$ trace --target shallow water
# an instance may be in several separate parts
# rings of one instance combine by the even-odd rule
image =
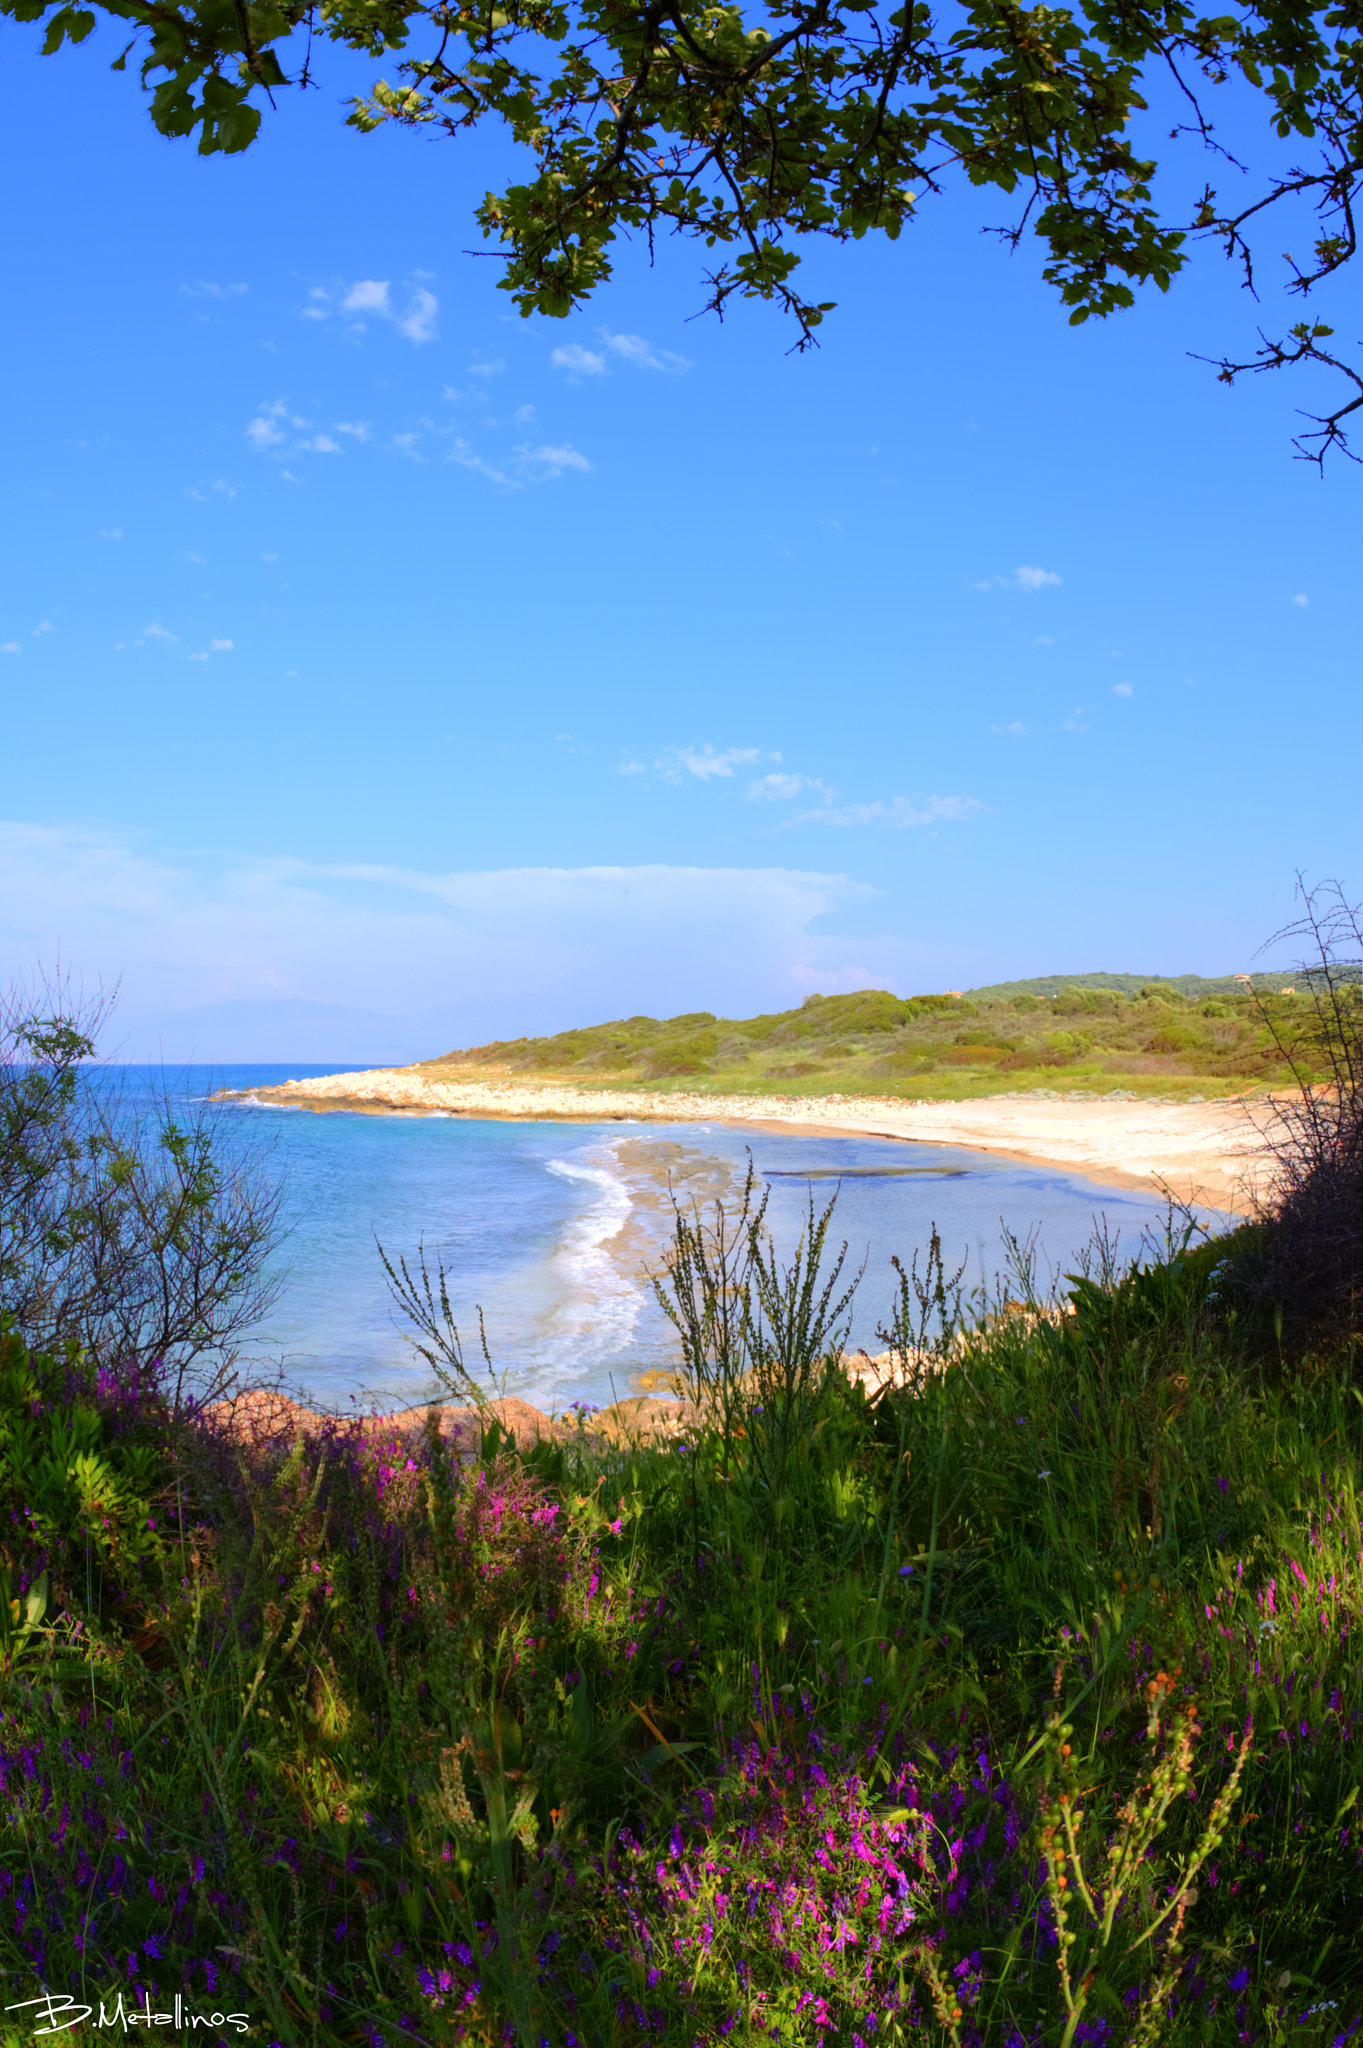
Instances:
[[[411,1260],[423,1238],[431,1265],[443,1260],[468,1363],[483,1374],[476,1307],[483,1309],[493,1363],[508,1393],[560,1411],[575,1399],[600,1404],[633,1390],[640,1374],[672,1363],[675,1344],[646,1276],[660,1269],[673,1221],[670,1188],[683,1203],[708,1203],[741,1187],[750,1148],[777,1251],[790,1255],[806,1223],[811,1195],[820,1209],[836,1194],[831,1239],[848,1244],[849,1269],[865,1266],[852,1317],[851,1344],[872,1349],[895,1296],[894,1253],[908,1263],[936,1223],[949,1265],[966,1261],[968,1286],[995,1289],[1005,1264],[1004,1228],[1038,1243],[1042,1276],[1071,1270],[1100,1217],[1128,1255],[1165,1217],[1162,1203],[1135,1191],[1100,1187],[1080,1176],[956,1148],[841,1135],[811,1136],[698,1124],[564,1124],[281,1110],[247,1102],[227,1113],[272,1148],[271,1168],[284,1176],[287,1235],[275,1262],[285,1284],[277,1305],[246,1346],[248,1358],[285,1367],[295,1388],[328,1405],[376,1400],[386,1407],[413,1404],[437,1389],[396,1326],[376,1244]],[[134,1092],[165,1080],[174,1094],[198,1099],[218,1088],[249,1090],[338,1068],[200,1067],[164,1077],[147,1069],[123,1070]]]

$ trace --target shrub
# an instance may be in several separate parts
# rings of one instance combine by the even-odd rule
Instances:
[[[1254,1239],[1236,1268],[1241,1293],[1265,1316],[1277,1315],[1298,1345],[1314,1335],[1352,1333],[1363,1327],[1363,988],[1359,980],[1363,938],[1358,907],[1349,905],[1336,881],[1308,890],[1298,878],[1304,915],[1276,938],[1308,939],[1316,957],[1298,977],[1299,994],[1291,1006],[1256,997],[1260,1019],[1276,1052],[1299,1084],[1296,1093],[1275,1098],[1269,1115],[1258,1120],[1275,1162],[1275,1184]]]

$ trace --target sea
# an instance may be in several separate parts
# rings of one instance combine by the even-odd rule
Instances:
[[[1165,1243],[1168,1210],[1155,1196],[973,1150],[843,1134],[817,1135],[722,1124],[479,1120],[441,1113],[390,1115],[282,1108],[261,1102],[255,1091],[283,1082],[354,1069],[298,1064],[106,1070],[132,1103],[158,1098],[189,1107],[232,1091],[217,1113],[282,1190],[282,1236],[269,1270],[280,1286],[273,1307],[242,1343],[245,1376],[282,1374],[296,1396],[321,1407],[397,1409],[430,1399],[440,1389],[394,1304],[380,1255],[443,1266],[466,1363],[487,1386],[560,1414],[576,1402],[596,1407],[653,1387],[677,1364],[677,1339],[658,1302],[652,1278],[663,1273],[677,1214],[734,1202],[751,1167],[777,1259],[790,1260],[815,1216],[834,1203],[827,1236],[829,1258],[846,1246],[844,1280],[860,1275],[848,1317],[848,1346],[877,1352],[898,1293],[895,1259],[921,1270],[932,1230],[976,1305],[1016,1291],[1009,1241],[1030,1246],[1040,1287],[1064,1286],[1100,1232],[1127,1262]],[[1205,1210],[1201,1219],[1213,1232],[1232,1220]],[[481,1354],[480,1313],[492,1369]]]

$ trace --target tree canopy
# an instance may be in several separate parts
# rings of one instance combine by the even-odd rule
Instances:
[[[1200,236],[1219,243],[1254,288],[1254,233],[1283,209],[1311,245],[1290,257],[1290,289],[1304,299],[1356,253],[1355,207],[1363,165],[1363,0],[1252,0],[1234,13],[1204,16],[1181,0],[1086,0],[1074,7],[977,0],[882,5],[873,0],[753,0],[749,7],[684,0],[189,0],[0,0],[0,13],[43,25],[45,53],[85,38],[103,14],[129,33],[117,69],[136,51],[156,128],[211,153],[244,150],[287,88],[312,84],[318,49],[328,39],[376,59],[396,55],[395,83],[381,78],[348,116],[363,131],[390,122],[459,131],[499,122],[537,159],[532,175],[484,198],[477,219],[506,262],[502,283],[522,312],[567,316],[609,276],[617,238],[675,233],[709,250],[708,305],[720,313],[734,293],[778,301],[791,315],[802,348],[831,308],[801,290],[798,245],[808,237],[899,236],[928,198],[959,179],[1006,196],[1010,216],[996,231],[1014,245],[1031,229],[1045,245],[1045,271],[1075,324],[1129,305],[1142,283],[1166,290]],[[1297,447],[1314,461],[1347,442],[1343,422],[1363,404],[1363,375],[1334,353],[1331,327],[1308,314],[1245,361],[1222,361],[1221,378],[1310,359],[1347,380],[1337,409],[1312,421]],[[1231,200],[1209,180],[1191,209],[1148,148],[1167,104],[1180,108],[1166,141],[1203,147]],[[1245,132],[1245,106],[1257,120],[1261,162],[1247,166],[1222,137]]]

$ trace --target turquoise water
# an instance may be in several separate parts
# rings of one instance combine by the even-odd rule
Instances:
[[[582,1399],[599,1405],[631,1391],[640,1373],[672,1362],[671,1333],[652,1296],[646,1273],[659,1269],[671,1219],[668,1178],[683,1198],[707,1201],[741,1183],[748,1155],[771,1194],[768,1219],[778,1251],[795,1248],[812,1193],[820,1206],[837,1193],[832,1235],[866,1271],[856,1298],[850,1341],[873,1350],[895,1294],[892,1253],[907,1262],[937,1224],[949,1262],[967,1261],[967,1283],[994,1287],[1005,1258],[1001,1224],[1024,1238],[1035,1232],[1042,1275],[1071,1269],[1100,1216],[1128,1256],[1165,1215],[1156,1198],[968,1150],[852,1136],[805,1136],[710,1124],[536,1123],[282,1110],[248,1103],[227,1112],[271,1148],[270,1169],[283,1175],[286,1236],[275,1263],[284,1283],[277,1305],[245,1346],[248,1359],[284,1367],[295,1388],[328,1405],[377,1400],[386,1407],[417,1402],[436,1390],[396,1325],[375,1242],[410,1259],[420,1241],[444,1262],[467,1360],[481,1368],[476,1309],[482,1305],[493,1363],[509,1392],[549,1409]],[[164,1077],[172,1092],[198,1098],[220,1088],[247,1090],[338,1068],[293,1066],[200,1068]],[[134,1089],[164,1078],[145,1069],[125,1069]]]

